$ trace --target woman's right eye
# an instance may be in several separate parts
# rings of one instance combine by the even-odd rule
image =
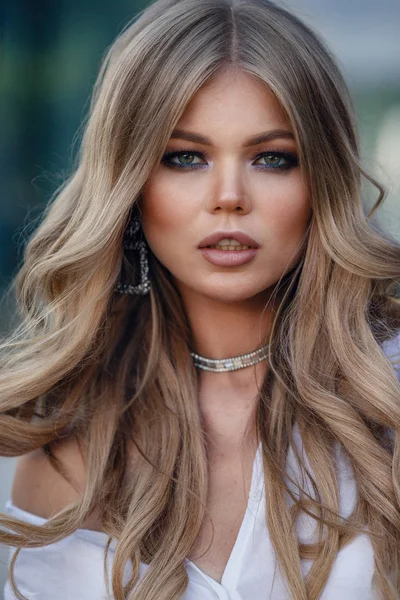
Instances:
[[[175,152],[166,153],[163,157],[161,162],[165,165],[169,167],[176,168],[197,168],[205,164],[201,162],[194,162],[194,158],[199,158],[204,159],[204,155],[199,152],[177,151]]]

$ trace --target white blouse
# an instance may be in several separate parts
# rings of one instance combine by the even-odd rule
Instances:
[[[181,600],[290,600],[290,595],[278,567],[265,520],[265,485],[262,466],[261,443],[255,456],[247,508],[236,540],[220,583],[203,572],[190,559],[185,561],[189,584]],[[23,549],[18,556],[15,568],[16,582],[21,592],[30,600],[109,600],[104,583],[103,554],[108,537],[105,533],[79,528],[67,538],[45,547]],[[372,578],[374,570],[374,554],[368,532],[355,536],[352,542],[339,551],[320,600],[376,600],[372,587]],[[356,500],[357,488],[350,463],[338,444],[336,450],[341,516],[350,516]],[[299,541],[310,541],[316,538],[316,523],[307,515],[303,515],[296,524]],[[37,525],[43,524],[45,519],[22,510],[9,501],[6,505],[6,513]],[[295,453],[290,447],[287,459],[287,472],[294,478],[299,477],[300,473]],[[384,343],[383,348],[388,355],[400,351],[400,335],[389,342]],[[301,437],[296,424],[293,431],[295,443],[301,454]],[[16,600],[7,581],[4,591],[4,600]],[[303,576],[307,573],[313,562],[308,559],[302,559]],[[112,541],[108,557],[110,572],[116,540]],[[129,561],[125,569],[124,584],[128,581],[131,569]],[[149,566],[142,563],[139,572],[140,578]],[[315,497],[311,486],[306,482],[307,491]]]

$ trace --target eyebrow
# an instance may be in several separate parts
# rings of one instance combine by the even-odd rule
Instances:
[[[244,147],[247,147],[270,141],[277,138],[290,139],[294,140],[294,136],[291,131],[282,129],[273,129],[275,130],[266,131],[251,137],[245,142]],[[208,138],[199,134],[179,129],[175,129],[171,135],[171,139],[182,139],[205,145],[212,146],[212,141]]]

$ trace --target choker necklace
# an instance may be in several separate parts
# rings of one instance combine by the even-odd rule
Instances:
[[[252,352],[230,358],[218,359],[213,359],[204,357],[193,352],[190,353],[194,361],[194,366],[205,371],[221,372],[232,371],[251,366],[260,362],[267,357],[268,353],[269,343]]]

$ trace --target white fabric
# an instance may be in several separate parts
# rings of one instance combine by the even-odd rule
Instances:
[[[290,596],[277,566],[265,519],[265,489],[262,466],[261,444],[255,457],[247,509],[237,538],[220,584],[204,573],[189,560],[185,561],[190,584],[181,600],[290,600]],[[108,600],[104,583],[103,552],[108,536],[104,533],[81,529],[64,539],[46,547],[31,549],[23,549],[17,559],[15,571],[17,584],[22,593],[30,600]],[[367,533],[362,533],[339,552],[320,600],[376,600],[371,584],[374,567],[374,556],[372,546]],[[351,514],[356,498],[356,484],[351,466],[338,444],[336,450],[340,497],[340,510],[343,517]],[[297,524],[297,534],[301,541],[311,540],[315,533],[315,522],[305,514]],[[19,509],[8,500],[5,512],[23,520],[40,525],[46,520]],[[289,476],[299,477],[298,465],[291,447],[288,455],[287,470]],[[400,349],[400,335],[394,340],[382,346],[386,354],[392,354]],[[301,453],[301,440],[297,425],[293,431],[297,448]],[[4,600],[15,600],[7,581]],[[312,563],[310,560],[302,560],[303,576],[307,573]],[[110,567],[116,541],[114,539],[109,554]],[[130,567],[128,562],[125,573],[125,582],[129,579]],[[148,567],[143,563],[139,571],[140,577]],[[312,488],[307,489],[313,495]]]

